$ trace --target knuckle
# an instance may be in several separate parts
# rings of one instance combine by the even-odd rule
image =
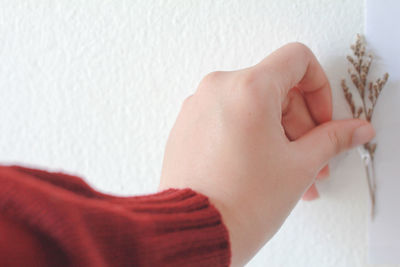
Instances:
[[[311,53],[311,51],[309,47],[303,43],[299,42],[293,42],[286,45],[297,52],[307,54]]]
[[[241,89],[248,91],[253,91],[258,90],[257,81],[258,78],[256,73],[253,71],[245,71],[247,72],[238,73],[238,75],[236,75],[236,85]]]
[[[302,60],[306,62],[307,61],[311,58],[312,58],[314,54],[313,53],[309,47],[302,43],[298,42],[295,42],[287,44],[286,48],[292,53],[297,55],[297,57],[302,58]]]
[[[193,95],[189,95],[191,96],[186,97],[183,102],[182,105],[184,107],[188,106],[191,102],[193,98]]]
[[[224,112],[222,113],[228,118],[233,118],[242,128],[253,129],[260,126],[260,121],[265,120],[265,110],[267,106],[264,95],[267,91],[259,83],[259,73],[251,69],[230,72],[218,71],[207,74],[202,80],[198,88],[198,95],[203,97],[212,95],[214,101],[223,108]]]
[[[331,144],[334,150],[335,155],[336,154],[339,154],[341,151],[344,145],[343,142],[343,140],[336,131],[333,130],[328,132],[328,137]]]
[[[220,84],[222,79],[223,73],[222,71],[216,71],[208,74],[202,79],[199,85],[199,88],[200,90],[209,89],[215,88],[218,84]]]
[[[263,97],[262,93],[266,91],[259,86],[257,74],[251,71],[241,73],[236,76],[234,88],[235,88],[236,92],[239,95],[238,100],[239,98],[241,103],[246,109],[250,109],[256,111],[266,106],[266,104],[262,101]]]

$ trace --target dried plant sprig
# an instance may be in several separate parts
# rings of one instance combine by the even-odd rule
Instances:
[[[358,118],[363,114],[367,121],[371,122],[374,109],[378,98],[389,77],[389,73],[385,73],[382,78],[379,78],[375,81],[367,81],[367,79],[373,58],[372,54],[366,55],[365,39],[358,33],[355,45],[350,45],[354,55],[352,56],[348,55],[346,58],[351,64],[353,68],[349,68],[348,70],[351,80],[357,91],[361,100],[362,106],[358,107],[353,100],[353,96],[346,84],[346,80],[343,78],[341,85],[347,101],[350,107],[354,118]],[[371,153],[371,157],[373,158],[376,146],[368,143],[363,146]],[[369,103],[366,101],[369,100]]]
[[[353,118],[360,118],[362,114],[367,121],[371,122],[373,113],[379,96],[384,86],[388,80],[389,74],[385,73],[382,78],[379,78],[375,81],[368,81],[368,76],[371,64],[372,64],[373,58],[372,54],[366,54],[366,50],[365,39],[359,34],[357,34],[356,43],[350,47],[353,52],[353,56],[348,55],[346,58],[352,67],[348,69],[349,76],[358,93],[361,102],[361,106],[357,106],[354,101],[352,93],[346,83],[345,79],[342,80],[341,85],[346,100],[351,110]],[[375,177],[367,177],[367,179],[370,195],[372,206],[372,215],[374,210],[375,200]],[[376,143],[369,142],[364,145],[364,147],[369,154],[373,165],[374,156],[377,145]]]

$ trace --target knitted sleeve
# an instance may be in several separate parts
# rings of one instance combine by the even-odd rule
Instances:
[[[0,166],[0,265],[6,267],[1,262],[14,266],[34,266],[35,262],[41,265],[58,266],[228,266],[230,262],[230,249],[228,233],[219,213],[206,197],[190,189],[171,189],[149,195],[129,197],[118,197],[104,194],[96,191],[78,177],[58,172],[51,172],[19,166]]]

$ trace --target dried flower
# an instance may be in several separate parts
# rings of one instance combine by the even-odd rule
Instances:
[[[359,118],[363,115],[367,121],[371,122],[375,106],[378,98],[384,86],[388,80],[389,74],[385,73],[382,78],[379,78],[375,81],[368,81],[368,75],[373,58],[372,54],[366,55],[365,39],[359,34],[357,36],[356,43],[350,47],[353,52],[353,56],[348,55],[346,58],[353,68],[349,68],[348,72],[351,80],[356,89],[361,100],[361,106],[356,105],[353,99],[353,95],[350,91],[345,79],[342,80],[341,85],[346,100],[351,110],[353,118]],[[372,205],[372,211],[374,210],[375,200],[375,177],[371,177],[372,181],[367,177],[368,184]],[[369,154],[373,165],[374,155],[377,146],[376,143],[367,142],[364,147]]]

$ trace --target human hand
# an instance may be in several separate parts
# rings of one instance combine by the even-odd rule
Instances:
[[[255,66],[237,71],[211,73],[204,78],[193,95],[186,99],[168,140],[164,158],[160,189],[189,187],[207,196],[220,212],[230,235],[232,258],[232,265],[243,265],[274,235],[303,194],[309,190],[305,198],[313,198],[318,194],[312,185],[319,172],[326,173],[328,161],[342,151],[367,142],[375,136],[374,130],[368,122],[357,119],[331,121],[332,111],[331,88],[324,72],[312,52],[304,45],[297,43],[291,43],[277,50]]]

